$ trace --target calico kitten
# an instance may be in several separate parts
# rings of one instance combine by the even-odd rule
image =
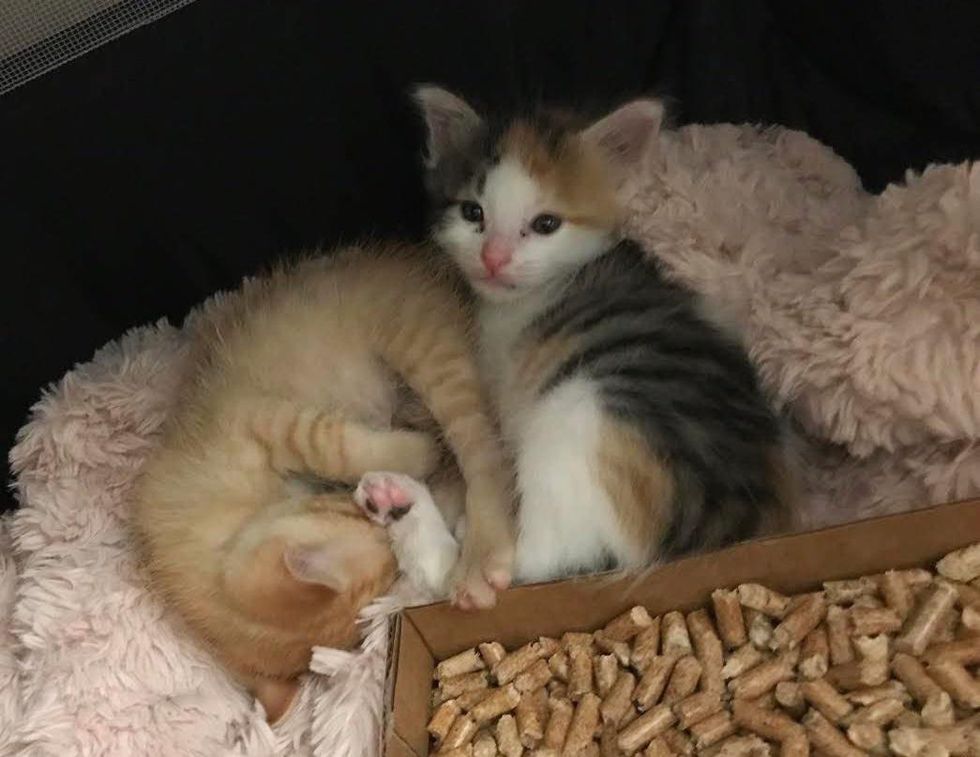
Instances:
[[[485,119],[459,97],[434,86],[421,86],[415,94],[427,127],[427,185],[437,211],[433,235],[468,279],[479,300],[478,316],[481,362],[516,469],[519,497],[516,578],[524,582],[610,567],[636,569],[661,559],[721,546],[778,527],[786,513],[780,430],[743,348],[701,313],[694,293],[667,280],[636,244],[621,237],[623,213],[616,191],[628,168],[643,156],[661,123],[662,107],[654,100],[632,101],[594,123],[581,125],[568,114],[548,112],[501,122]]]
[[[402,400],[401,381],[413,390],[434,419],[465,480],[466,537],[453,581],[457,602],[469,606],[493,604],[494,591],[509,584],[513,549],[509,485],[494,427],[488,420],[472,347],[468,316],[455,275],[433,264],[429,249],[379,245],[336,252],[246,283],[242,289],[211,301],[192,322],[189,371],[161,444],[143,471],[135,495],[134,521],[153,584],[218,658],[257,695],[273,721],[285,711],[296,689],[295,677],[307,669],[312,645],[345,647],[357,642],[356,616],[361,608],[389,586],[397,569],[385,532],[362,515],[363,491],[376,491],[374,471],[389,470],[424,479],[440,464],[440,450],[432,433],[393,428],[399,417],[418,413]],[[433,555],[442,581],[456,559],[455,544]],[[451,488],[462,497],[458,480]]]

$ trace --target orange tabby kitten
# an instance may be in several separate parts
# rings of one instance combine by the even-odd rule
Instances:
[[[510,580],[513,545],[508,482],[492,424],[488,420],[471,350],[467,314],[451,274],[436,267],[428,249],[377,245],[310,260],[212,300],[192,323],[191,367],[161,445],[141,476],[135,499],[135,523],[154,585],[222,662],[260,699],[271,721],[280,718],[295,695],[297,675],[307,669],[312,645],[348,646],[357,642],[357,611],[390,586],[397,568],[384,530],[367,519],[353,500],[353,488],[364,475],[380,469],[425,479],[441,461],[435,438],[424,431],[392,428],[398,417],[417,410],[404,404],[405,385],[415,392],[439,427],[466,483],[466,536],[453,580],[453,597],[462,606],[488,606]]]

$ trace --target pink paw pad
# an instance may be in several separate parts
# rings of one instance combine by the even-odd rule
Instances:
[[[362,478],[355,493],[355,500],[369,518],[383,525],[399,520],[406,515],[414,503],[412,495],[392,476],[381,474],[367,474]]]

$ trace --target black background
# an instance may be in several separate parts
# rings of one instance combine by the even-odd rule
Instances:
[[[886,0],[689,0],[601,1],[487,0],[335,2],[324,0],[201,0],[0,98],[0,241],[3,257],[0,446],[5,452],[41,388],[125,329],[165,316],[178,323],[193,304],[288,252],[369,234],[424,234],[424,202],[418,170],[421,132],[404,92],[420,79],[443,83],[487,104],[501,106],[534,99],[571,104],[609,102],[643,92],[669,97],[674,123],[733,121],[776,123],[806,129],[853,163],[872,192],[931,161],[956,161],[980,156],[980,2]]]

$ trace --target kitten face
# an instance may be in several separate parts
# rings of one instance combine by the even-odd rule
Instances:
[[[587,218],[581,216],[560,190],[533,173],[517,154],[505,153],[498,162],[484,164],[447,207],[435,231],[436,240],[452,255],[477,292],[489,299],[507,299],[575,271],[606,248],[617,224],[617,216],[611,211],[605,217]]]
[[[624,169],[641,156],[660,119],[660,105],[649,100],[629,104],[586,129],[577,129],[565,116],[547,113],[498,125],[484,121],[466,103],[445,90],[425,86],[416,92],[428,125],[428,187],[440,211],[434,230],[435,239],[453,257],[479,295],[492,301],[507,301],[566,277],[606,251],[617,234],[622,212],[615,195],[616,183]]]

